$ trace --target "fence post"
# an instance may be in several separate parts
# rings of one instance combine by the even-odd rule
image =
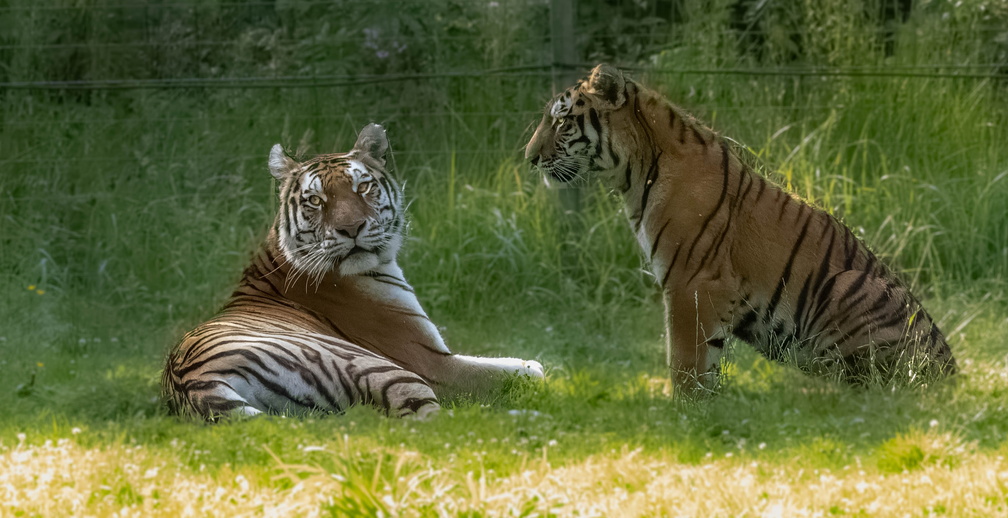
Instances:
[[[579,72],[570,65],[580,62],[576,41],[575,32],[576,10],[575,0],[551,0],[550,9],[550,25],[552,49],[552,85],[554,95],[571,86],[579,79]],[[579,186],[567,186],[559,190],[560,201],[565,213],[578,213],[581,209],[582,194]]]

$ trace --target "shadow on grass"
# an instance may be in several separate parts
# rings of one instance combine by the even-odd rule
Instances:
[[[289,463],[312,460],[310,448],[381,453],[406,447],[436,461],[453,455],[473,469],[515,470],[514,457],[546,455],[557,466],[598,455],[637,449],[679,462],[697,464],[720,458],[761,459],[801,463],[818,468],[840,468],[867,462],[885,471],[899,471],[937,461],[952,465],[967,452],[1003,448],[1008,427],[1004,379],[976,368],[967,375],[926,388],[891,390],[852,387],[813,378],[745,352],[738,354],[721,393],[696,401],[673,400],[668,394],[668,381],[662,372],[648,372],[637,365],[553,367],[545,384],[513,382],[500,398],[486,403],[447,402],[441,414],[425,422],[389,419],[369,408],[354,408],[340,416],[268,417],[228,420],[214,425],[169,416],[157,396],[161,354],[110,352],[77,357],[76,374],[60,373],[54,366],[22,394],[13,396],[10,418],[0,425],[0,439],[24,432],[37,439],[67,437],[74,427],[86,430],[77,441],[94,448],[117,443],[141,444],[163,450],[193,469],[223,469],[240,465],[274,466],[277,458]]]
[[[697,401],[675,401],[667,395],[669,385],[662,374],[643,374],[629,370],[619,373],[604,373],[596,369],[571,371],[551,381],[531,406],[565,425],[559,427],[581,431],[586,444],[595,443],[599,452],[624,444],[646,450],[675,452],[680,461],[699,462],[706,458],[741,456],[797,458],[812,465],[840,467],[857,463],[909,437],[949,435],[949,442],[969,448],[994,450],[1003,447],[1008,418],[996,403],[1003,400],[1005,386],[983,381],[981,373],[960,376],[925,387],[896,389],[854,387],[809,377],[797,371],[756,358],[743,358],[719,394]]]

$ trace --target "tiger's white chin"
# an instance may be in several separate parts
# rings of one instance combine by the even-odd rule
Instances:
[[[337,264],[336,271],[342,276],[349,276],[358,275],[372,270],[378,267],[381,262],[377,254],[370,252],[357,252],[346,257]]]

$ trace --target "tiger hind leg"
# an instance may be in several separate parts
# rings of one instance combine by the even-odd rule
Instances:
[[[294,414],[316,411],[341,413],[354,404],[369,404],[394,417],[414,416],[422,418],[432,415],[439,407],[435,394],[425,378],[398,365],[387,358],[340,339],[323,335],[293,333],[284,335],[251,334],[242,341],[240,336],[230,335],[226,346],[204,347],[204,355],[188,359],[188,364],[181,364],[182,355],[174,353],[170,356],[162,379],[165,398],[174,413],[194,415],[212,420],[233,415],[253,416],[261,413]]]
[[[351,361],[347,371],[359,393],[359,397],[362,403],[369,404],[382,410],[391,417],[411,417],[419,419],[426,419],[436,414],[440,408],[437,398],[432,388],[422,377],[383,358],[369,354],[358,357]]]
[[[237,392],[230,384],[223,380],[206,381],[186,383],[169,394],[169,404],[175,413],[193,415],[213,420],[221,417],[232,416],[244,416],[249,417],[261,414],[262,410],[254,406]]]
[[[842,335],[825,344],[828,355],[840,359],[837,363],[839,374],[844,381],[855,385],[878,384],[911,385],[950,375],[956,371],[955,360],[944,337],[930,316],[913,297],[906,288],[894,280],[883,276],[867,275],[857,271],[848,271],[837,274],[833,293],[845,294],[838,298],[832,324]]]

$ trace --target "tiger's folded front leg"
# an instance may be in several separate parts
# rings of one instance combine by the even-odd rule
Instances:
[[[716,389],[719,383],[721,357],[723,356],[726,336],[725,320],[730,308],[722,307],[717,301],[730,300],[733,295],[731,288],[709,284],[694,284],[690,287],[674,291],[666,289],[664,293],[667,331],[666,337],[667,365],[670,371],[675,392],[690,396],[708,393]]]
[[[504,387],[505,380],[515,377],[526,377],[533,380],[544,380],[543,366],[538,361],[513,358],[498,358],[458,355],[440,356],[435,368],[425,370],[435,387],[439,396],[467,396],[486,399],[499,393]]]

